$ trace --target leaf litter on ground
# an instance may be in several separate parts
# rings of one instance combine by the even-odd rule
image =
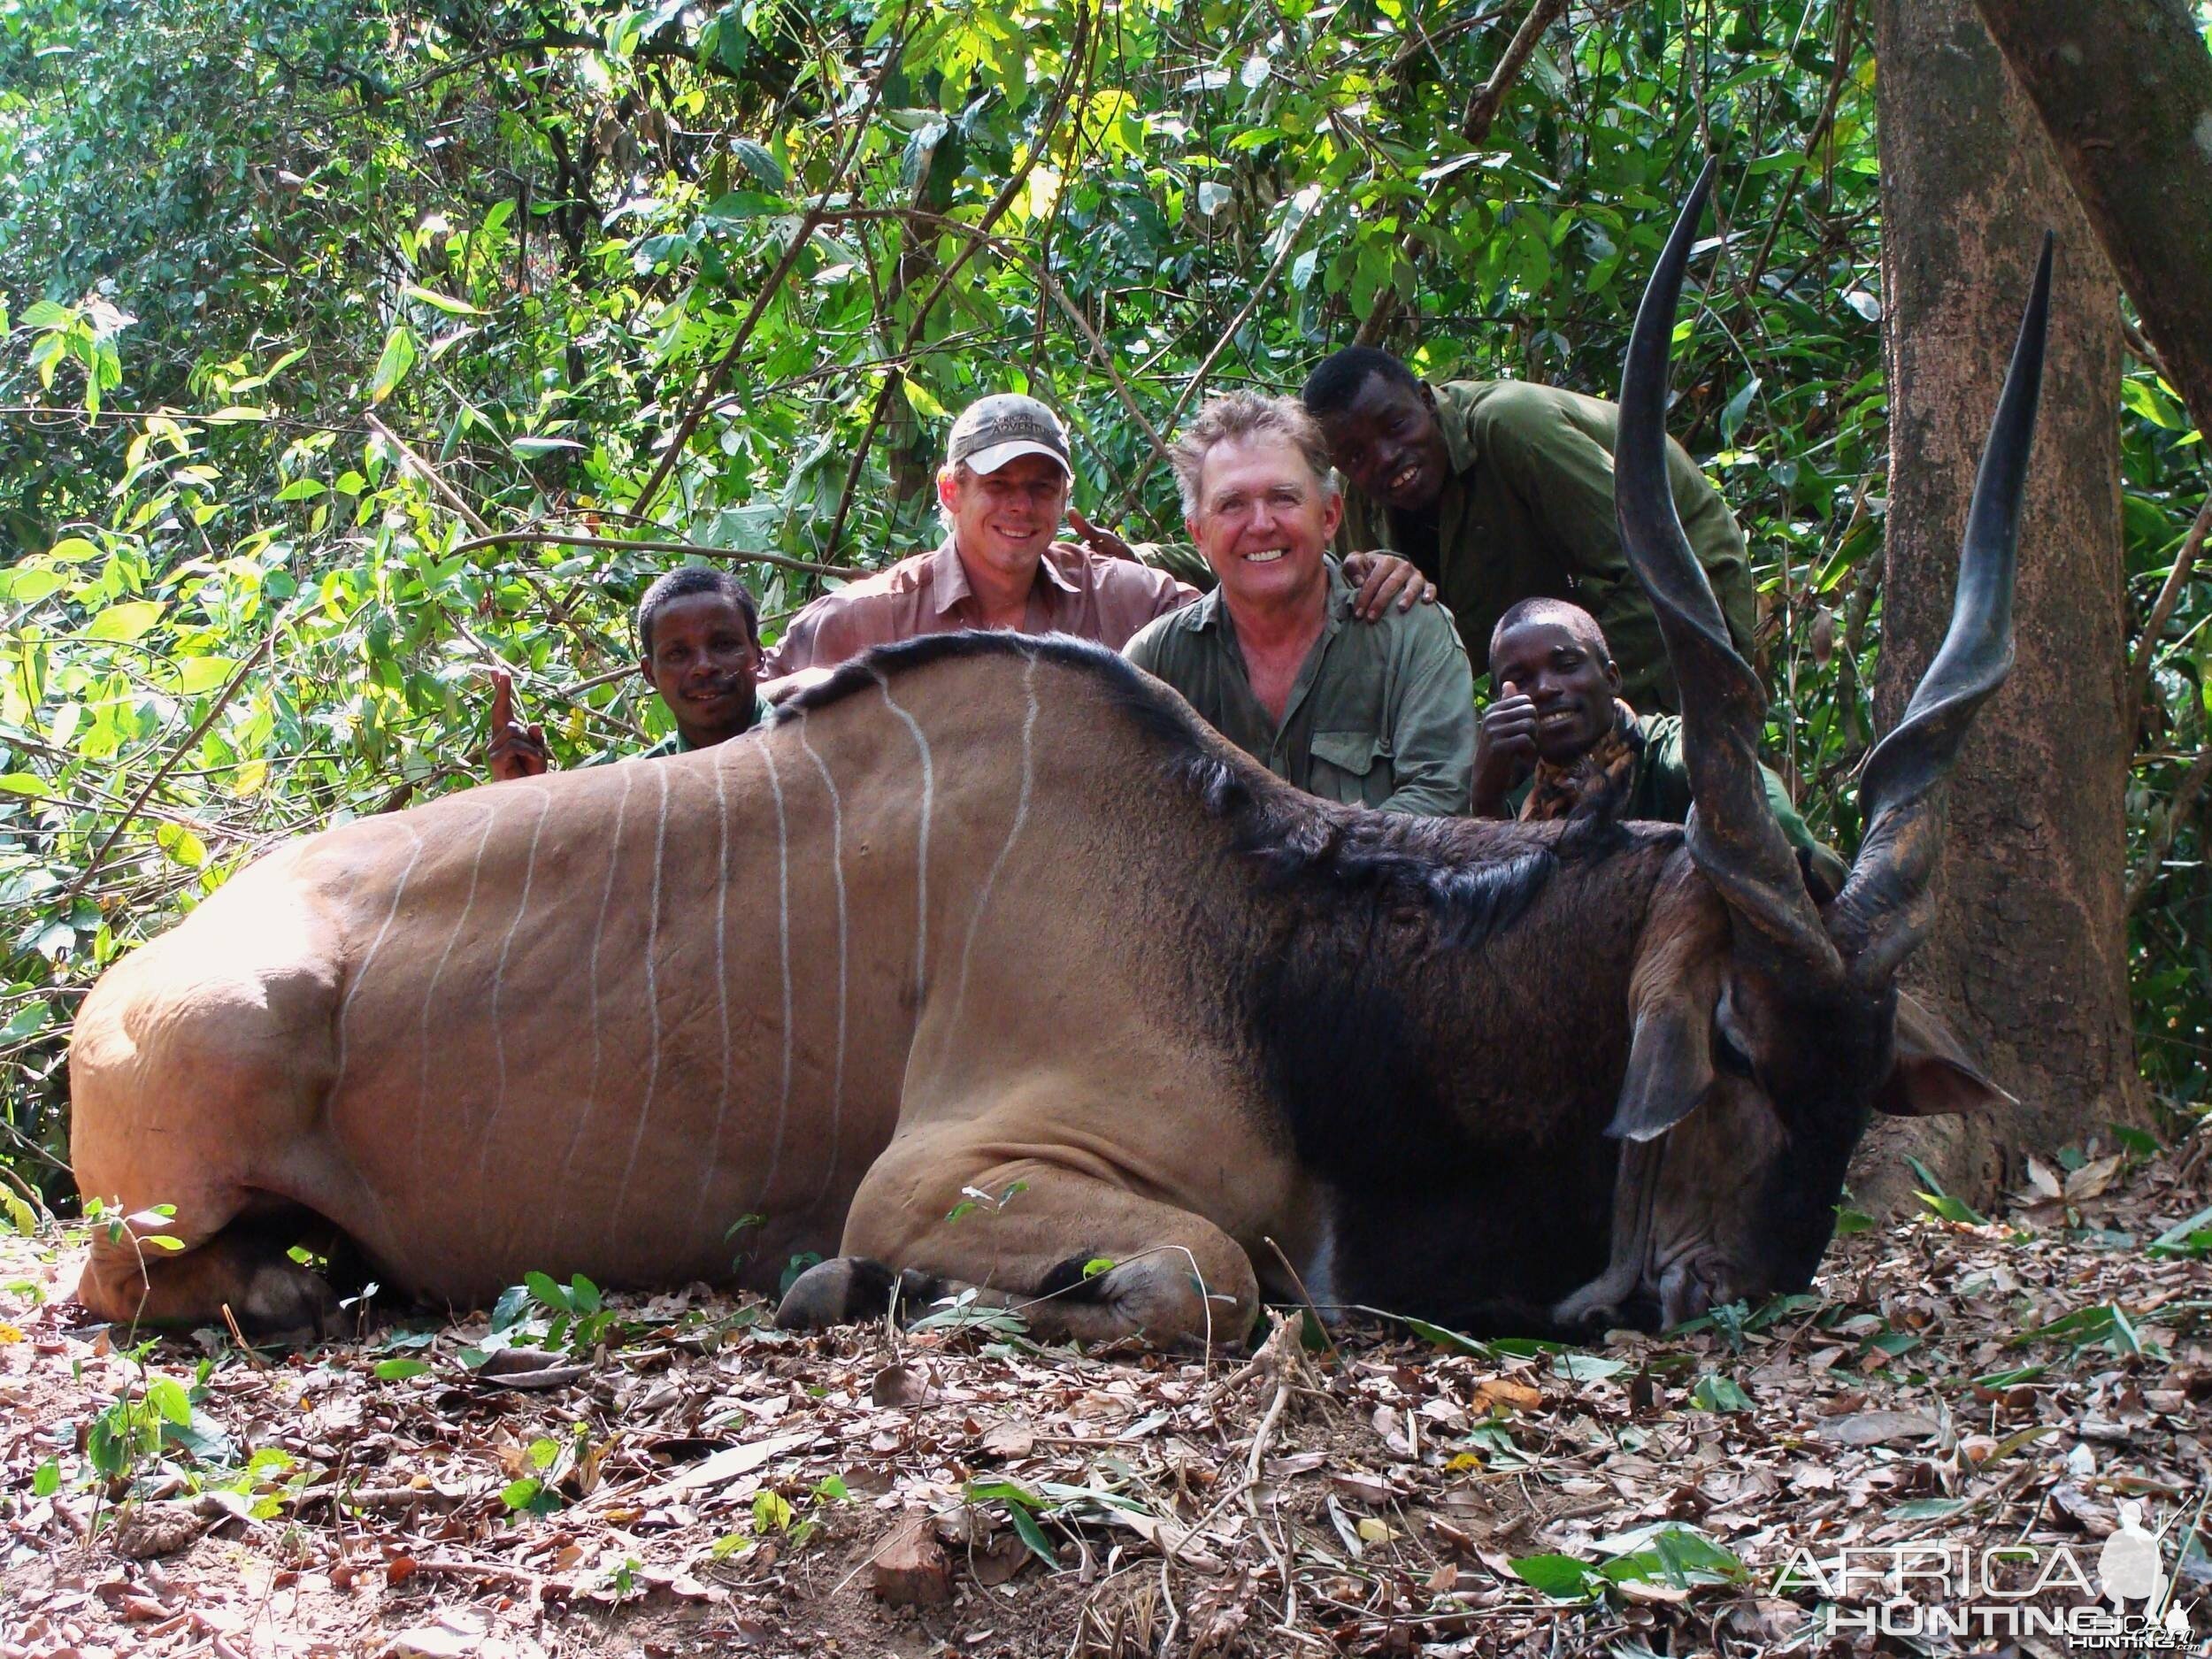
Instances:
[[[1916,1543],[2096,1548],[2131,1501],[2167,1529],[2183,1602],[2212,1602],[2200,1522],[2211,1480],[2212,1300],[2199,1257],[2211,1198],[2201,1154],[2079,1156],[2062,1176],[2040,1162],[1996,1217],[1948,1205],[1840,1239],[1811,1294],[1584,1347],[1474,1340],[1417,1321],[1354,1321],[1314,1347],[1292,1315],[1248,1362],[1040,1346],[1002,1317],[802,1336],[769,1326],[760,1307],[703,1290],[626,1296],[534,1277],[493,1315],[257,1358],[216,1331],[135,1345],[67,1301],[82,1247],[56,1235],[0,1245],[0,1659],[73,1651],[177,1655],[749,1652],[827,1655],[1495,1654],[1824,1651],[1817,1590],[1777,1578],[1794,1552]],[[1939,1636],[1894,1651],[1978,1651]]]

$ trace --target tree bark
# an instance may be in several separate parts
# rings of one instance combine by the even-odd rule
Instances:
[[[2042,134],[1967,0],[1882,0],[1877,8],[1878,102],[1883,178],[1883,272],[1891,444],[1883,653],[1875,703],[1884,729],[1894,723],[1947,626],[1967,500],[2044,229],[2059,241],[2041,415],[2023,520],[2016,614],[2018,660],[2008,683],[1983,710],[1952,780],[1937,929],[1905,974],[2023,1103],[2001,1119],[1892,1124],[1869,1138],[1854,1191],[1892,1202],[1912,1178],[1897,1154],[1912,1149],[1956,1193],[1987,1194],[2009,1154],[2081,1143],[2109,1123],[2143,1119],[2126,981],[2124,795],[2128,756],[2117,425],[2122,323],[2115,280]]]
[[[2045,128],[2062,166],[2198,428],[2212,433],[2212,58],[2184,0],[1975,0],[1979,15]]]

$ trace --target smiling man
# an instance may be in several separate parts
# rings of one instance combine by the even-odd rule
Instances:
[[[1333,801],[1420,815],[1449,816],[1468,811],[1475,743],[1471,672],[1466,654],[1441,606],[1389,607],[1372,621],[1355,621],[1356,591],[1326,550],[1343,511],[1321,432],[1295,401],[1241,392],[1210,403],[1171,449],[1189,535],[1217,578],[1218,587],[1194,603],[1150,624],[1125,648],[1129,659],[1173,687],[1221,733],[1294,786]]]
[[[771,710],[756,687],[760,661],[756,601],[741,582],[726,572],[688,565],[663,574],[649,587],[636,611],[641,674],[673,716],[675,730],[636,757],[651,759],[711,746],[754,728]],[[488,769],[495,782],[541,774],[550,768],[541,726],[523,724],[514,717],[511,680],[503,672],[495,677]],[[605,752],[582,763],[592,766],[627,757],[618,752]]]
[[[1611,403],[1555,388],[1517,381],[1425,383],[1397,358],[1373,348],[1348,347],[1323,360],[1305,383],[1301,399],[1325,432],[1333,464],[1348,483],[1344,546],[1394,548],[1437,584],[1480,672],[1492,628],[1509,606],[1536,595],[1576,602],[1592,614],[1612,642],[1626,695],[1639,708],[1678,708],[1673,680],[1654,617],[1621,552],[1615,519],[1612,457],[1619,411]],[[1669,441],[1669,473],[1682,526],[1719,599],[1736,647],[1749,659],[1755,603],[1741,533],[1724,502],[1685,450]]]
[[[1072,475],[1065,432],[1048,407],[1024,395],[999,394],[972,403],[956,419],[937,485],[945,538],[935,550],[913,556],[814,601],[799,612],[767,657],[766,672],[773,678],[834,666],[869,648],[926,634],[975,627],[1073,634],[1118,649],[1143,625],[1190,602],[1196,590],[1140,563],[1056,541],[1067,507]]]
[[[1603,631],[1587,611],[1566,602],[1534,598],[1512,606],[1499,621],[1490,641],[1489,661],[1501,691],[1482,716],[1474,767],[1473,815],[1540,820],[1587,816],[1685,823],[1693,803],[1678,716],[1639,714],[1622,696],[1622,678]],[[1839,889],[1847,868],[1839,856],[1817,841],[1796,809],[1780,776],[1763,765],[1761,772],[1770,808],[1816,889],[1831,896]]]

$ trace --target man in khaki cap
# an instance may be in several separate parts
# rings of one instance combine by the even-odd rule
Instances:
[[[1043,403],[1025,396],[1000,393],[969,404],[954,424],[947,462],[937,475],[938,498],[947,535],[940,546],[815,600],[796,615],[766,659],[764,674],[780,677],[810,668],[829,668],[873,646],[932,633],[972,628],[1070,633],[1118,649],[1142,625],[1191,601],[1195,590],[1147,565],[1056,542],[1068,503],[1072,476],[1065,433],[1056,417]]]
[[[939,546],[814,600],[796,615],[764,661],[764,681],[833,667],[872,647],[928,634],[977,627],[1070,634],[1118,649],[1146,624],[1196,599],[1196,588],[1127,557],[1056,541],[1069,505],[1072,475],[1066,431],[1048,406],[1026,396],[996,393],[967,406],[956,421],[936,485],[946,537]],[[1409,564],[1385,557],[1377,608],[1421,583]],[[763,689],[778,697],[795,687],[772,684]]]

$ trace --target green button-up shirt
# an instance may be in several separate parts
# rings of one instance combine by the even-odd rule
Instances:
[[[1366,624],[1351,618],[1354,592],[1332,558],[1325,629],[1301,669],[1278,724],[1254,694],[1225,603],[1218,589],[1148,626],[1124,648],[1127,658],[1174,687],[1221,733],[1292,785],[1325,799],[1417,815],[1465,815],[1471,808],[1476,726],[1468,656],[1440,606],[1420,606]]]
[[[1413,558],[1438,586],[1478,672],[1486,669],[1489,640],[1498,618],[1512,604],[1536,595],[1569,600],[1589,611],[1601,625],[1623,675],[1622,695],[1633,707],[1679,707],[1655,618],[1620,549],[1615,514],[1613,459],[1618,411],[1614,403],[1532,383],[1460,381],[1432,388],[1452,472],[1436,505],[1432,556],[1417,525],[1348,487],[1339,550],[1390,548]],[[1755,599],[1742,534],[1724,503],[1685,450],[1670,440],[1667,458],[1675,502],[1690,543],[1712,583],[1739,651],[1750,657]]]
[[[582,767],[609,764],[627,758],[655,759],[693,751],[697,747],[686,741],[680,731],[672,731],[660,741],[632,756],[615,750],[603,751],[579,763]],[[752,716],[739,734],[756,729],[772,714],[774,705],[756,689]]]
[[[1636,723],[1643,739],[1620,816],[1628,819],[1685,824],[1694,800],[1682,743],[1682,719],[1675,715],[1640,716]],[[1817,840],[1795,807],[1784,780],[1763,764],[1760,769],[1769,807],[1791,846],[1807,855],[1832,891],[1839,890],[1847,868],[1839,855]],[[1517,813],[1532,783],[1524,780],[1507,798]]]

